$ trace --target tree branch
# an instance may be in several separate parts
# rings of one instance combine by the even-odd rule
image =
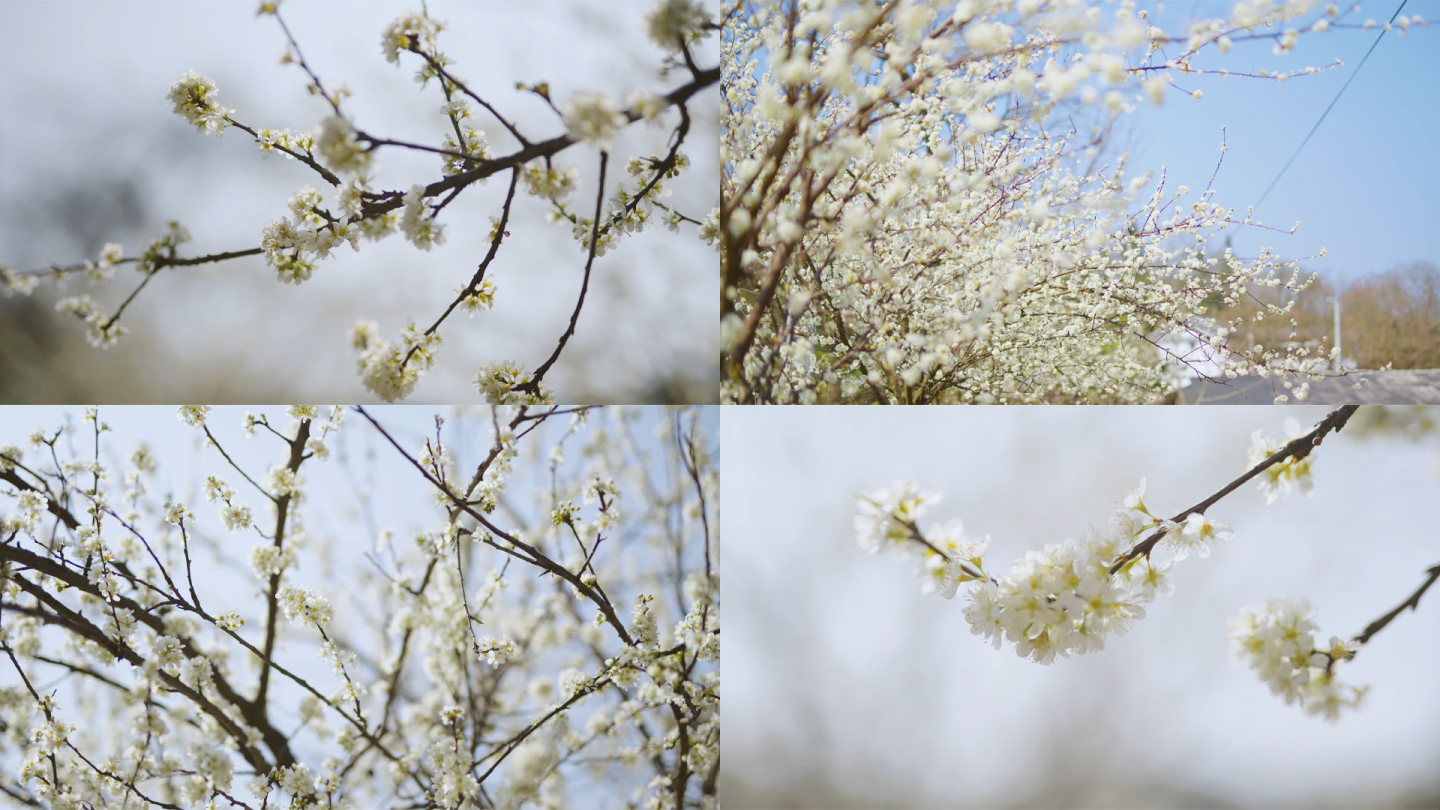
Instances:
[[[1300,460],[1308,456],[1313,449],[1318,446],[1328,433],[1341,430],[1360,406],[1347,404],[1333,411],[1308,433],[1295,439],[1208,498],[1181,512],[1170,520],[1177,524],[1192,514],[1202,514],[1211,506],[1225,496],[1269,468],[1290,458]],[[1156,544],[1166,535],[1167,530],[1162,527],[1121,556],[1110,568],[1110,574],[1114,574],[1137,557],[1148,555]]]

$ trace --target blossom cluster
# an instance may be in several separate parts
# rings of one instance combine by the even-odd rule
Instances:
[[[248,505],[235,500],[236,492],[222,480],[212,476],[206,479],[204,487],[206,499],[210,502],[220,502],[220,516],[227,529],[232,532],[253,526],[253,515]]]
[[[1174,565],[1192,555],[1208,557],[1211,544],[1233,537],[1229,527],[1211,520],[1204,512],[1214,498],[1171,519],[1156,517],[1145,503],[1146,481],[1142,481],[1116,505],[1106,529],[1029,552],[1000,577],[987,572],[983,558],[990,541],[967,536],[959,520],[921,527],[920,520],[928,508],[941,500],[940,493],[924,491],[914,481],[903,481],[871,493],[858,495],[854,527],[858,544],[870,554],[886,551],[915,557],[923,591],[953,598],[962,584],[970,584],[964,616],[972,631],[999,649],[1004,641],[1014,645],[1016,653],[1040,664],[1102,649],[1109,634],[1122,634],[1145,614],[1145,606],[1157,596],[1172,593],[1171,572]],[[1348,685],[1336,676],[1335,664],[1351,659],[1374,629],[1353,641],[1332,637],[1326,650],[1315,646],[1316,627],[1308,603],[1275,598],[1262,608],[1248,608],[1228,626],[1232,653],[1288,704],[1299,703],[1308,713],[1336,721],[1342,708],[1358,706],[1368,687]],[[1310,457],[1269,460],[1280,449],[1261,429],[1253,434],[1246,477],[1256,477],[1269,503],[1297,486],[1310,493]],[[1154,546],[1161,544],[1173,552],[1164,562],[1153,559]],[[1292,418],[1285,425],[1291,439],[1306,435]],[[1346,417],[1342,409],[1328,416],[1322,427],[1338,416]]]
[[[428,211],[424,202],[425,188],[420,185],[414,185],[403,197],[404,202],[400,219],[400,228],[410,242],[420,249],[429,251],[434,245],[444,244],[443,225],[435,223],[433,212]]]
[[[1272,503],[1297,489],[1308,497],[1313,489],[1312,456],[1307,455],[1302,458],[1289,457],[1267,468],[1260,478],[1258,488],[1265,494],[1267,503]],[[1261,429],[1257,429],[1252,435],[1249,456],[1250,465],[1256,465],[1280,450],[1281,445]],[[1305,435],[1298,421],[1291,417],[1285,420],[1286,442]]]
[[[497,405],[526,404],[545,404],[553,402],[553,394],[542,386],[533,391],[526,389],[532,382],[532,377],[511,361],[496,361],[486,365],[476,373],[472,383],[490,404]]]
[[[352,249],[358,251],[359,229],[351,225],[347,216],[336,220],[322,213],[320,196],[314,187],[306,186],[290,198],[287,205],[293,217],[268,222],[262,232],[260,247],[268,264],[276,270],[278,279],[285,283],[299,284],[309,279],[314,271],[316,260],[327,258],[332,249],[348,242]]]
[[[604,94],[582,92],[573,95],[563,110],[563,119],[569,135],[573,138],[601,150],[610,150],[619,131],[630,122],[623,109],[612,99]]]
[[[669,51],[676,52],[701,38],[707,25],[711,24],[710,17],[696,0],[662,0],[646,17],[647,36],[657,45]]]
[[[360,321],[354,327],[351,334],[353,348],[359,353],[358,364],[365,387],[387,402],[403,399],[414,389],[423,373],[433,365],[435,352],[442,339],[438,332],[423,333],[413,323],[405,327],[397,344],[384,339],[379,334],[378,325],[371,321]]]
[[[327,599],[306,587],[285,586],[278,593],[279,603],[285,612],[286,618],[295,623],[323,625],[333,619],[333,608]]]
[[[1317,649],[1314,636],[1318,629],[1312,617],[1308,602],[1295,602],[1285,599],[1272,599],[1263,608],[1247,608],[1227,627],[1233,655],[1254,670],[1275,694],[1283,697],[1287,705],[1298,703],[1311,715],[1323,714],[1328,720],[1338,721],[1341,708],[1357,708],[1369,687],[1363,685],[1353,686],[1342,681],[1334,674],[1334,663],[1351,658],[1359,648],[1359,643],[1331,637],[1328,649]]]
[[[1175,561],[1160,563],[1145,557],[1130,561],[1112,576],[1111,569],[1122,554],[1151,531],[1162,531],[1179,549],[1188,549],[1202,537],[1229,537],[1227,528],[1198,515],[1194,523],[1181,524],[1151,516],[1143,503],[1144,480],[1116,507],[1107,530],[1028,552],[1001,578],[986,574],[983,558],[990,540],[967,537],[959,520],[920,529],[918,521],[928,506],[940,500],[938,493],[922,492],[914,482],[900,482],[887,489],[859,497],[855,524],[859,545],[872,553],[888,550],[917,555],[923,591],[953,598],[961,584],[972,581],[964,614],[973,631],[999,648],[1003,640],[1013,644],[1017,654],[1042,664],[1103,648],[1107,634],[1122,634],[1145,613],[1144,606],[1158,594],[1170,593],[1169,573]]]
[[[318,135],[315,139],[315,145],[327,166],[339,173],[350,175],[358,175],[369,167],[371,154],[357,139],[354,126],[348,119],[338,114],[329,117],[322,122]]]
[[[119,325],[114,316],[108,318],[103,309],[86,294],[75,296],[68,296],[56,302],[56,311],[75,316],[89,326],[86,336],[88,343],[98,348],[107,348],[116,344],[129,331],[126,327]]]
[[[168,97],[173,105],[173,112],[195,126],[198,133],[220,136],[230,123],[229,117],[236,110],[226,108],[215,101],[216,85],[212,80],[191,69],[169,88]]]

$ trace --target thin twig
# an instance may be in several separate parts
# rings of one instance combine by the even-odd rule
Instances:
[[[1362,633],[1356,636],[1354,640],[1363,645],[1372,637],[1385,627],[1407,608],[1417,611],[1420,598],[1440,577],[1440,565],[1436,565],[1427,570],[1429,576],[1414,593],[1392,610],[1369,624]]]
[[[585,299],[593,265],[597,251],[600,219],[603,211],[605,178],[609,152],[600,151],[599,186],[588,254],[585,264],[581,290],[566,330],[560,338],[557,346],[549,358],[534,371],[529,382],[514,387],[515,391],[527,391],[538,396],[541,382],[544,376],[557,360],[568,340],[574,333]]]
[[[1169,522],[1180,523],[1192,514],[1202,514],[1211,506],[1225,496],[1269,468],[1290,458],[1300,460],[1308,456],[1313,449],[1318,446],[1328,433],[1341,430],[1358,408],[1358,405],[1345,405],[1333,411],[1308,433],[1291,441],[1279,450],[1209,497],[1173,517]],[[1162,527],[1121,556],[1110,568],[1110,575],[1114,574],[1131,561],[1141,556],[1147,556],[1169,530]]]

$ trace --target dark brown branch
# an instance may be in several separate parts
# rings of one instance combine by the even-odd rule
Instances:
[[[271,144],[271,147],[292,157],[319,173],[327,182],[336,187],[341,186],[341,181],[335,174],[319,164],[309,155],[300,153],[277,144]],[[257,143],[261,142],[258,134],[251,128],[231,119],[226,118],[232,125],[254,137]]]
[[[513,201],[516,191],[519,174],[519,169],[511,171],[511,180],[502,209],[502,213],[490,246],[486,254],[469,283],[456,297],[439,317],[425,330],[424,335],[432,335],[464,299],[478,290],[485,277],[488,268],[498,253],[499,247],[506,233]],[[401,370],[419,348],[418,344],[409,348],[400,364]]]
[[[77,529],[80,524],[77,518],[67,509],[63,507],[45,490],[33,485],[21,478],[12,469],[0,473],[0,479],[22,489],[36,492],[46,496],[47,510],[54,515],[71,530]]]
[[[428,197],[438,195],[452,188],[463,186],[494,175],[508,168],[519,167],[538,157],[550,157],[574,144],[578,141],[566,134],[542,142],[529,145],[505,157],[488,160],[476,160],[477,167],[430,184],[424,189],[423,196]],[[683,103],[700,91],[718,82],[720,78],[719,67],[703,72],[693,81],[664,96],[671,105]],[[378,214],[400,207],[403,202],[398,196],[383,203],[373,204],[372,208]],[[633,110],[625,112],[631,123],[643,117],[638,111]],[[367,211],[365,217],[372,215]]]
[[[515,548],[511,549],[487,539],[487,544],[504,552],[513,554],[515,549],[522,551],[530,558],[520,557],[525,561],[565,580],[581,594],[596,604],[626,645],[633,646],[635,642],[619,619],[612,604],[603,595],[590,587],[571,571],[555,562],[535,548],[499,528],[469,503],[462,500],[435,478],[409,453],[361,406],[353,406],[355,410],[368,420],[383,437],[433,485],[438,489],[460,510],[469,515],[494,536],[498,537]]]
[[[558,359],[568,340],[574,333],[585,300],[594,260],[596,256],[599,234],[599,225],[603,210],[605,178],[609,152],[600,151],[599,186],[588,254],[585,264],[581,290],[567,327],[551,356],[534,371],[529,382],[514,387],[514,391],[527,391],[537,396],[540,396],[540,384],[544,376]]]
[[[263,488],[256,482],[230,457],[210,431],[207,425],[202,423],[201,427],[209,441],[228,463],[248,482],[271,501],[276,502],[275,496]]]
[[[524,137],[514,125],[503,116],[490,104],[473,92],[461,81],[445,70],[444,66],[433,57],[413,46],[409,50],[422,56],[443,82],[448,81],[463,93],[473,99],[493,115],[519,142],[523,146],[527,146],[531,143]]]
[[[14,575],[9,580],[52,611],[43,620],[62,626],[69,632],[93,642],[102,649],[136,667],[143,667],[143,657],[122,642],[113,640],[94,624],[56,599],[41,587],[18,575]],[[186,685],[177,678],[161,671],[157,673],[170,689],[183,695],[216,720],[237,743],[242,757],[258,771],[268,771],[269,765],[260,754],[246,742],[246,735],[226,714],[197,691]],[[137,611],[136,620],[149,624],[153,622],[159,625],[159,620]],[[0,546],[0,552],[12,552],[20,550]],[[31,569],[48,574],[32,564]],[[218,691],[218,672],[216,679]]]
[[[278,593],[281,574],[277,573],[270,575],[266,594],[267,600],[266,628],[257,693],[251,704],[262,716],[266,709],[269,680],[275,641],[279,608],[278,603]],[[305,444],[309,437],[311,420],[305,419],[300,422],[295,438],[291,441],[290,456],[287,467],[292,473],[297,471],[304,458]],[[294,495],[288,493],[275,499],[277,516],[273,540],[274,547],[278,550],[283,547],[288,509]]]
[[[1272,466],[1292,457],[1296,461],[1306,458],[1328,433],[1341,430],[1358,408],[1358,405],[1345,405],[1333,411],[1308,433],[1295,439],[1208,498],[1181,512],[1170,520],[1177,524],[1192,514],[1202,514],[1219,500]],[[1114,574],[1131,561],[1141,556],[1148,556],[1158,542],[1167,534],[1168,530],[1162,527],[1121,556],[1110,568],[1110,574]]]
[[[1423,595],[1440,577],[1440,565],[1436,565],[1427,570],[1429,576],[1414,593],[1392,610],[1369,624],[1362,633],[1356,636],[1354,640],[1363,645],[1398,616],[1404,609],[1418,610],[1419,600]]]
[[[499,754],[495,762],[477,779],[482,784],[511,752],[532,733],[553,717],[563,712],[582,698],[598,690],[610,682],[609,676],[605,676],[579,690],[568,699],[528,726],[520,733],[485,756],[480,761]]]

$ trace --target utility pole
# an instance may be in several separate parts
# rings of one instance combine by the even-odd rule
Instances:
[[[1343,371],[1343,361],[1341,353],[1341,302],[1338,290],[1334,297],[1334,367],[1336,371]]]

